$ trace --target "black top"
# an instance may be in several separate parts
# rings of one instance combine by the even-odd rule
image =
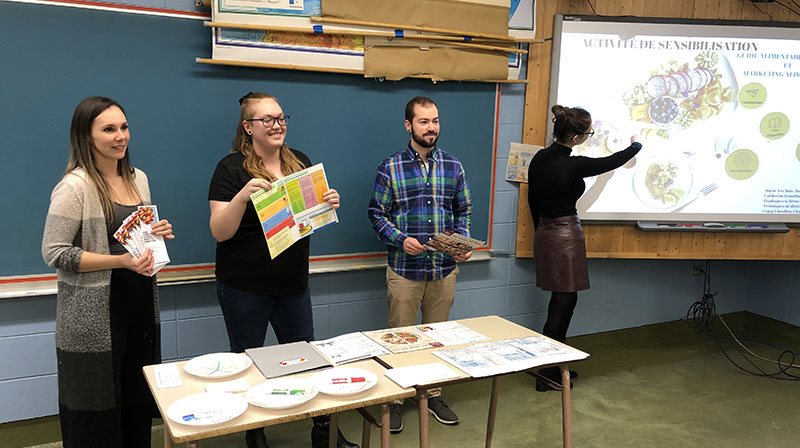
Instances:
[[[259,294],[270,295],[274,294],[287,295],[303,292],[308,286],[309,252],[309,236],[298,241],[275,258],[271,259],[263,230],[252,202],[248,201],[242,220],[235,234],[228,240],[217,243],[215,273],[218,280],[230,287]],[[208,198],[214,201],[230,202],[252,177],[244,168],[244,156],[240,153],[231,153],[222,159],[218,164],[211,180]],[[301,152],[291,149],[305,167],[311,167],[310,159]]]
[[[539,225],[539,217],[550,218],[556,218],[564,216],[577,215],[576,203],[585,190],[584,178],[598,175],[615,169],[623,165],[637,154],[642,147],[641,143],[635,142],[624,150],[602,158],[591,158],[583,156],[570,156],[571,148],[565,146],[555,142],[548,147],[537,152],[531,161],[528,170],[529,189],[528,194],[528,201],[535,227]]]

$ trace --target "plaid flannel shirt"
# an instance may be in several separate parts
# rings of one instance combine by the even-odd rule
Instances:
[[[443,278],[455,269],[455,261],[452,256],[439,252],[427,250],[416,256],[407,255],[402,248],[405,238],[414,237],[423,245],[437,233],[450,229],[468,237],[471,217],[471,201],[469,188],[462,164],[454,157],[436,146],[429,155],[427,171],[425,164],[409,144],[407,148],[385,159],[378,168],[368,212],[371,223],[380,240],[388,245],[388,265],[400,275],[410,280],[437,280]]]

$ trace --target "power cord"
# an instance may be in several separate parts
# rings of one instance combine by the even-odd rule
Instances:
[[[711,335],[725,357],[737,368],[751,375],[791,381],[800,380],[800,366],[796,362],[800,353],[778,347],[769,343],[757,340],[737,337],[722,317],[716,314],[714,298],[718,292],[711,293],[711,261],[706,261],[705,268],[700,270],[704,276],[703,296],[691,305],[685,317],[689,325],[698,334],[706,333]],[[774,360],[757,354],[745,345],[742,341],[748,342],[772,349],[778,353]],[[715,319],[719,319],[727,334],[727,341],[713,333],[713,324]],[[727,350],[722,342],[727,342],[735,348],[731,351]],[[734,357],[741,360],[736,361]]]

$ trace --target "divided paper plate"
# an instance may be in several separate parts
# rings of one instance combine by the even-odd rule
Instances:
[[[285,409],[295,407],[307,402],[314,398],[318,394],[318,389],[308,379],[294,378],[280,378],[266,381],[255,386],[248,391],[245,397],[248,402],[253,405],[269,409]]]
[[[337,367],[332,369],[325,370],[315,374],[311,378],[312,383],[321,392],[325,394],[340,396],[351,395],[365,391],[371,388],[377,384],[378,380],[377,376],[373,373],[367,370],[356,368]]]
[[[243,354],[229,353],[213,353],[193,358],[184,365],[184,371],[189,374],[202,378],[213,379],[224,378],[232,376],[242,372],[251,366],[252,360],[247,356]]]
[[[190,426],[206,426],[226,422],[239,416],[246,411],[248,404],[245,399],[238,395],[223,393],[210,393],[204,392],[185,397],[174,402],[167,409],[167,417],[174,422]]]

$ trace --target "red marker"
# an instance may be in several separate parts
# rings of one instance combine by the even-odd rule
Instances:
[[[367,378],[363,377],[344,377],[340,378],[331,378],[330,382],[332,383],[330,384],[341,384],[356,383],[365,382]]]

